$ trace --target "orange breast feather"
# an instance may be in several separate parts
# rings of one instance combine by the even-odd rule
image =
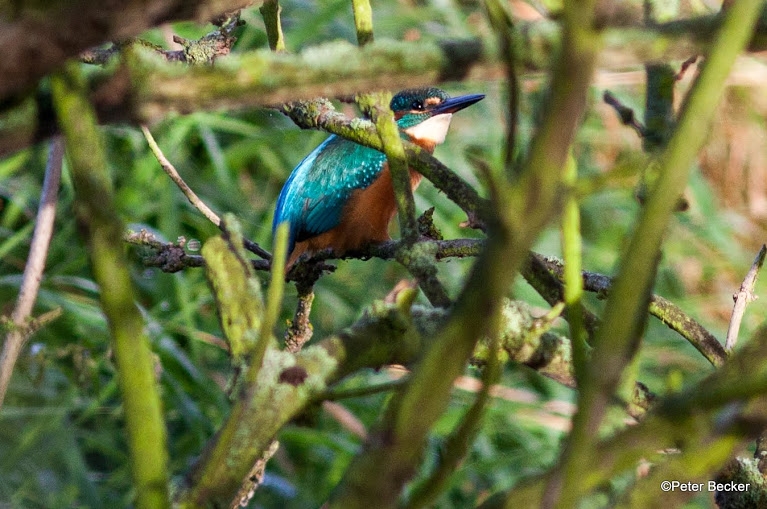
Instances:
[[[345,206],[338,226],[315,237],[297,243],[289,258],[286,268],[289,270],[298,258],[305,252],[315,253],[330,248],[338,255],[361,248],[370,243],[378,243],[391,239],[388,232],[389,224],[397,211],[390,171],[387,164],[382,171],[380,177],[365,189],[354,191]],[[415,190],[420,182],[422,177],[420,173],[410,170],[411,189]]]

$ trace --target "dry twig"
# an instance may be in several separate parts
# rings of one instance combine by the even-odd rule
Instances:
[[[730,353],[737,342],[738,334],[746,305],[758,298],[753,292],[756,279],[767,255],[767,245],[763,244],[750,269],[743,281],[738,292],[732,296],[735,302],[725,341],[725,350]]]
[[[52,235],[63,160],[64,146],[60,138],[55,138],[51,144],[34,232],[16,306],[11,315],[13,327],[7,335],[0,358],[0,407],[1,407],[7,391],[14,366],[24,343],[31,333],[26,326],[36,299],[41,281]]]
[[[203,202],[185,182],[173,165],[165,156],[149,130],[144,124],[141,128],[150,148],[164,171],[180,189],[192,205],[200,211],[207,219],[220,228],[221,228],[221,220],[219,216]],[[271,260],[271,254],[252,241],[244,239],[244,245],[246,249],[266,260]]]
[[[171,162],[165,156],[150,132],[146,125],[142,125],[141,129],[153,153],[160,164],[164,172],[168,175],[184,194],[192,205],[196,208],[210,221],[217,226],[220,226],[220,217],[203,202],[185,182]]]

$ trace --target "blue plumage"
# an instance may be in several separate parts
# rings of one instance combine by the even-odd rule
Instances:
[[[281,222],[289,222],[288,260],[287,265],[288,270],[303,252],[310,253],[329,248],[340,254],[359,248],[370,242],[379,242],[388,239],[388,226],[397,209],[390,176],[386,167],[386,159],[383,153],[336,136],[330,136],[294,169],[279,195],[272,228],[273,233]],[[477,94],[451,98],[444,91],[434,88],[404,90],[395,95],[390,104],[402,137],[416,143],[431,153],[436,145],[444,141],[452,114],[482,99],[483,95]],[[411,170],[410,183],[414,190],[421,177]]]
[[[296,243],[330,230],[339,224],[344,206],[353,191],[366,188],[376,180],[383,168],[386,156],[378,151],[332,135],[307,156],[293,171],[282,190],[278,199],[272,228],[273,234],[280,223],[287,221],[291,225],[287,253],[291,253]],[[339,163],[343,163],[343,168],[339,168]]]

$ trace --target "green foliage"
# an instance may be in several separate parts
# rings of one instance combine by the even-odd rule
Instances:
[[[126,438],[107,326],[72,213],[73,188],[66,166],[54,234],[35,315],[61,306],[64,315],[34,335],[18,365],[0,419],[0,503],[15,507],[128,507],[132,501]],[[177,482],[225,418],[230,407],[225,390],[231,371],[213,298],[201,268],[170,274],[142,265],[140,249],[130,248],[130,270],[155,356],[168,431],[172,474]],[[292,168],[327,135],[303,130],[272,109],[221,113],[201,112],[170,117],[151,128],[161,148],[186,181],[214,211],[235,213],[246,237],[271,250],[271,221],[277,194]],[[489,495],[554,465],[572,408],[573,392],[521,367],[507,366],[501,382],[510,392],[494,399],[471,451],[436,506],[459,509],[476,505]],[[738,211],[723,211],[713,187],[696,172],[688,187],[691,210],[676,217],[669,228],[654,292],[673,300],[721,338],[726,328],[731,297],[753,257],[752,246],[738,238],[738,229],[748,219]],[[633,193],[639,178],[637,165],[622,173],[611,169],[640,150],[632,132],[612,132],[611,111],[600,110],[594,96],[575,148],[581,182],[598,184],[581,202],[584,269],[612,275],[640,210]],[[188,252],[199,254],[194,247],[220,232],[201,216],[163,173],[138,129],[126,126],[103,127],[109,167],[115,185],[117,213],[132,230],[147,229],[168,242],[184,236]],[[363,441],[317,406],[278,434],[281,446],[251,507],[315,508],[325,501]],[[37,145],[0,160],[0,314],[9,314],[17,295],[33,226],[47,150]],[[368,305],[383,298],[408,272],[395,261],[338,261],[338,270],[318,281],[312,317],[316,340],[351,324]],[[437,157],[484,193],[484,180],[467,161],[467,150],[477,150],[496,167],[503,159],[505,97],[498,82],[469,82],[448,84],[451,95],[481,91],[489,97],[455,117],[446,144],[437,149]],[[469,2],[456,7],[390,1],[374,3],[375,38],[469,36],[478,32],[479,9]],[[639,379],[658,392],[690,385],[710,372],[710,367],[693,348],[655,319],[651,318],[639,358]],[[283,2],[283,25],[289,52],[337,38],[356,40],[349,1]],[[435,206],[434,222],[446,239],[480,236],[477,232],[460,226],[466,215],[426,181],[415,194],[416,212]],[[421,477],[433,470],[444,438],[454,428],[475,396],[457,389],[448,411],[441,417],[429,442]],[[376,422],[391,394],[378,394],[340,401],[368,429]],[[235,52],[266,46],[266,38],[257,9],[247,9]],[[542,85],[531,81],[522,102],[521,141],[527,143],[542,96]],[[452,297],[460,288],[473,260],[452,260],[439,266],[439,276]],[[362,387],[388,380],[388,375],[365,370],[342,382],[344,388]],[[275,334],[280,339],[296,304],[296,288],[289,284]],[[539,237],[535,250],[560,256],[558,231],[552,228]],[[542,307],[542,301],[521,279],[509,293]],[[187,38],[200,37],[207,29],[184,22],[173,26],[173,31]],[[620,90],[632,105],[642,104],[638,86]],[[748,337],[759,323],[748,314],[740,337]],[[586,305],[601,313],[603,302],[589,294]],[[153,31],[146,38],[161,45],[161,32]],[[623,414],[610,416],[611,426],[622,422]],[[267,286],[267,273],[256,275]]]

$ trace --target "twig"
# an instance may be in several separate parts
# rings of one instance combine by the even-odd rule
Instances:
[[[144,229],[138,232],[129,231],[124,235],[123,240],[127,243],[148,248],[154,252],[150,255],[143,256],[142,263],[148,267],[157,267],[162,271],[168,273],[174,273],[186,268],[195,267],[204,267],[204,262],[203,257],[199,255],[191,255],[186,253],[182,242],[172,243],[164,243],[160,241],[151,233]]]
[[[382,145],[382,151],[386,156],[392,182],[398,214],[398,218],[402,237],[408,244],[412,244],[416,239],[418,234],[415,215],[415,205],[412,190],[411,178],[399,130],[393,113],[389,106],[391,99],[391,93],[372,93],[359,95],[356,101],[360,107],[371,119],[375,124],[377,133]]]
[[[576,183],[578,175],[577,163],[571,151],[568,156],[562,182],[565,186],[569,187],[571,191],[565,199],[561,222],[561,239],[564,261],[563,275],[565,304],[567,305],[567,320],[570,328],[574,369],[576,379],[580,380],[588,368],[588,349],[582,302],[584,290],[582,276],[582,240],[580,212],[578,200],[572,191]]]
[[[508,173],[514,168],[514,161],[519,119],[520,86],[517,74],[517,53],[513,38],[514,24],[509,14],[499,0],[485,1],[485,6],[489,20],[498,38],[506,74],[506,79],[508,90],[507,113],[506,145],[505,150],[505,166]]]
[[[272,262],[271,278],[267,292],[266,306],[261,321],[258,343],[258,349],[253,352],[248,360],[252,369],[258,369],[262,361],[269,344],[273,341],[273,329],[278,320],[282,305],[285,283],[285,264],[288,254],[287,250],[289,231],[289,224],[281,223],[275,233],[275,256]]]
[[[693,55],[684,61],[681,65],[680,69],[675,76],[676,82],[682,79],[686,73],[690,66],[697,62],[699,55]]]
[[[51,144],[35,227],[16,305],[11,315],[11,319],[14,327],[7,335],[0,357],[0,408],[3,403],[14,367],[24,343],[32,332],[24,327],[32,311],[39,289],[52,235],[64,152],[64,146],[61,138],[55,138]]]
[[[93,48],[86,50],[79,55],[80,61],[84,63],[103,66],[114,56],[120,53],[124,48],[133,44],[147,48],[160,55],[169,62],[181,62],[194,65],[207,64],[212,64],[218,56],[228,55],[236,39],[232,34],[235,29],[242,24],[239,10],[218,16],[212,23],[219,28],[196,40],[189,40],[173,34],[173,41],[181,46],[181,50],[166,50],[160,46],[140,38],[132,38],[121,41],[114,42],[107,48]]]
[[[120,42],[113,42],[108,48],[92,48],[82,52],[79,56],[79,60],[84,63],[94,65],[104,65],[114,56],[120,53],[121,50],[128,44],[134,41],[130,38],[129,40]]]
[[[196,208],[210,221],[215,225],[220,227],[221,220],[219,216],[208,207],[194,192],[185,182],[173,165],[165,156],[150,132],[146,125],[142,125],[141,129],[153,153],[160,164],[164,172],[168,175],[184,194],[192,205]]]
[[[236,10],[221,15],[212,22],[219,28],[197,40],[188,40],[176,35],[173,36],[173,41],[182,46],[180,61],[196,65],[203,64],[213,64],[217,57],[228,55],[237,39],[232,35],[235,29],[243,24],[240,18],[240,11]],[[168,50],[165,55],[176,53]]]
[[[150,148],[164,171],[180,189],[192,205],[196,208],[210,221],[221,229],[221,220],[219,216],[203,202],[185,182],[173,165],[166,157],[153,137],[146,125],[142,125],[141,128]],[[271,260],[271,254],[252,241],[244,239],[244,245],[246,249],[266,260]]]
[[[763,244],[752,265],[742,283],[738,292],[732,296],[735,302],[725,341],[725,350],[730,353],[737,343],[739,330],[745,309],[747,304],[759,298],[753,292],[754,287],[758,274],[764,263],[765,257],[767,254],[767,245]]]
[[[262,456],[257,460],[247,479],[239,491],[230,509],[244,508],[248,506],[256,490],[264,481],[266,465],[271,458],[277,451],[279,447],[279,442],[275,439],[264,452]]]
[[[659,319],[670,328],[686,339],[715,366],[720,366],[726,360],[726,353],[717,338],[698,322],[688,315],[677,306],[663,297],[653,294],[650,299],[648,312]],[[591,272],[583,271],[584,287],[587,291],[594,292],[603,298],[608,295],[614,282],[611,277]],[[533,254],[533,259],[538,263],[546,267],[548,271],[561,281],[563,277],[563,269],[561,261]]]
[[[156,251],[156,255],[145,257],[143,261],[146,266],[157,267],[164,272],[176,272],[188,267],[201,267],[205,264],[201,256],[188,254],[180,243],[163,243],[151,233],[145,230],[138,232],[128,232],[124,237],[124,241],[130,244],[146,247]],[[380,244],[371,245],[359,250],[346,252],[339,258],[331,250],[321,251],[308,258],[300,258],[288,276],[288,280],[301,281],[305,279],[305,268],[313,264],[321,271],[335,271],[335,266],[322,263],[326,260],[333,259],[347,260],[352,259],[366,260],[374,257],[385,260],[395,258],[401,241],[388,241]],[[485,243],[482,239],[467,239],[435,240],[422,237],[415,245],[430,244],[435,247],[434,256],[437,260],[472,257],[478,256]],[[252,260],[253,268],[260,271],[271,271],[271,262],[267,260]],[[242,239],[246,249],[251,241]]]
[[[298,300],[293,319],[286,331],[284,339],[287,351],[294,353],[300,351],[304,344],[310,340],[313,334],[313,328],[309,318],[314,297],[313,285],[297,284],[298,296]]]
[[[634,129],[639,137],[644,137],[646,133],[645,127],[638,121],[632,108],[626,106],[613,94],[608,90],[604,90],[603,97],[604,102],[613,108],[616,112],[622,124],[626,125]]]
[[[526,263],[524,263],[520,271],[525,280],[552,306],[565,301],[563,279],[564,278],[557,275],[551,270],[547,264],[547,259],[536,253],[531,253]],[[589,336],[593,336],[600,324],[599,318],[593,313],[584,307],[582,303],[579,308],[584,316],[584,325]],[[562,268],[561,263],[557,267]]]
[[[323,411],[336,421],[342,428],[363,440],[368,439],[368,432],[363,422],[347,408],[337,402],[325,400],[321,404]]]

